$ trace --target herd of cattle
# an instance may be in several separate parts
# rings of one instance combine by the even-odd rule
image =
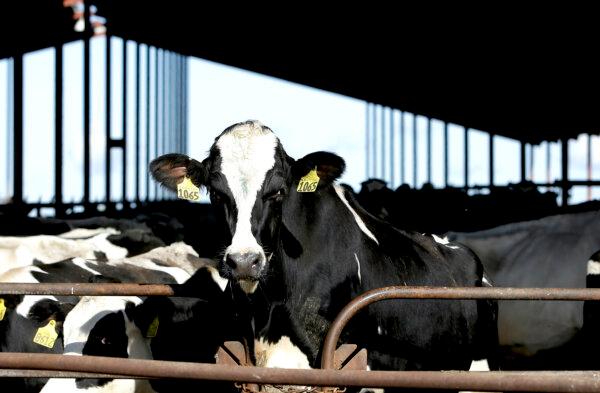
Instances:
[[[189,237],[176,234],[184,229],[173,217],[166,217],[167,225],[149,225],[149,221],[103,218],[48,221],[49,236],[40,224],[30,236],[0,236],[0,282],[42,283],[79,282],[127,282],[183,284],[189,297],[128,297],[20,296],[0,294],[0,350],[4,352],[39,352],[214,363],[218,345],[232,339],[246,344],[256,365],[268,367],[306,368],[319,366],[323,339],[336,314],[353,298],[370,289],[393,285],[449,286],[586,287],[600,287],[600,282],[600,239],[600,211],[558,215],[477,232],[447,232],[446,237],[400,229],[364,211],[349,188],[335,184],[344,171],[345,162],[333,153],[317,152],[296,160],[288,156],[272,130],[253,120],[231,126],[217,137],[208,157],[201,162],[180,154],[168,154],[152,161],[149,168],[155,180],[174,192],[185,178],[208,191],[223,230],[210,258]],[[357,315],[346,328],[341,340],[367,349],[369,368],[384,370],[468,370],[473,361],[487,359],[492,369],[587,369],[599,367],[594,358],[594,337],[600,322],[600,306],[594,302],[540,302],[472,300],[401,300],[376,303]],[[5,378],[0,379],[1,391],[30,392],[169,392],[177,389],[201,391],[238,391],[233,384],[205,381]],[[185,229],[200,236],[218,231],[199,225],[193,228],[194,217],[186,217]]]

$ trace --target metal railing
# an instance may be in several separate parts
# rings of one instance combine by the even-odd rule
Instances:
[[[336,346],[342,330],[351,317],[365,307],[375,302],[390,299],[489,299],[512,300],[548,300],[567,301],[600,300],[600,289],[559,288],[417,287],[387,287],[369,291],[353,299],[339,314],[331,326],[323,344],[322,370],[277,369],[238,365],[208,364],[111,358],[86,356],[80,357],[40,354],[0,353],[0,376],[7,377],[23,376],[30,377],[71,377],[142,378],[182,378],[227,381],[256,384],[281,384],[330,387],[334,386],[428,388],[495,391],[579,392],[600,392],[600,371],[537,371],[533,372],[503,371],[477,372],[455,371],[369,371],[336,369],[340,362],[336,362]],[[85,295],[178,296],[189,295],[178,285],[130,284],[36,284],[0,283],[0,294],[40,295],[45,294],[81,296]]]

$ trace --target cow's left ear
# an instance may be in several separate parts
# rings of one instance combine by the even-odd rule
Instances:
[[[311,153],[296,161],[292,166],[292,175],[295,182],[298,182],[303,177],[316,168],[317,175],[319,176],[319,188],[332,183],[342,175],[345,169],[345,163],[343,159],[337,155],[329,152],[320,151],[318,152]]]
[[[183,181],[185,177],[189,177],[194,185],[200,187],[206,183],[207,171],[204,165],[198,161],[187,156],[188,155],[171,153],[159,157],[150,162],[149,166],[149,170],[154,180],[172,191],[177,191],[177,184]]]

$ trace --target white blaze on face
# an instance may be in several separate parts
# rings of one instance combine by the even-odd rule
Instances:
[[[264,266],[266,260],[264,252],[253,235],[251,229],[251,216],[258,192],[262,187],[267,172],[275,166],[275,151],[277,144],[277,138],[269,129],[264,129],[257,121],[250,124],[242,124],[220,137],[216,144],[218,148],[222,159],[221,164],[221,171],[227,180],[229,188],[233,196],[237,209],[237,216],[235,232],[231,244],[227,249],[225,255],[233,253],[247,253],[251,252],[260,254],[261,258],[260,267]]]

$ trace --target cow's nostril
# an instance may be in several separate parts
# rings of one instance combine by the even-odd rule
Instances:
[[[226,258],[226,264],[232,269],[236,269],[237,265],[236,261],[230,256],[228,255]]]
[[[259,266],[260,262],[260,257],[258,257],[254,259],[252,263],[252,268],[257,268]]]

